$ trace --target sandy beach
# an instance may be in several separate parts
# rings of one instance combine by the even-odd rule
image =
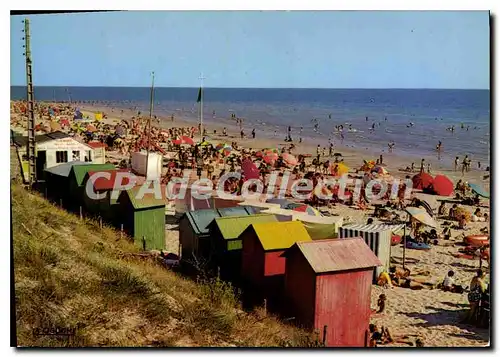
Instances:
[[[388,327],[395,336],[407,335],[413,338],[422,338],[426,346],[484,346],[488,344],[489,330],[461,323],[468,308],[467,294],[458,294],[435,289],[414,290],[400,287],[386,288],[372,286],[372,307],[375,308],[380,293],[387,295],[387,307],[385,313],[372,315],[372,322],[380,326]],[[479,260],[471,260],[453,257],[460,247],[457,243],[461,243],[465,235],[481,234],[481,229],[489,226],[489,222],[468,223],[468,231],[451,228],[451,239],[447,241],[441,240],[428,251],[406,249],[406,267],[410,269],[417,280],[436,285],[441,282],[450,269],[455,272],[455,282],[467,287],[479,265]],[[409,175],[416,175],[420,162],[415,162],[415,173],[403,172],[404,168],[411,165],[412,159],[393,153],[372,151],[348,147],[337,144],[334,151],[342,153],[346,165],[353,171],[363,165],[363,160],[377,160],[381,153],[387,169],[393,177],[402,179]],[[235,141],[239,146],[256,150],[267,148],[279,148],[286,144],[282,138],[287,133],[283,133],[275,139],[260,137],[258,129],[255,139],[249,138],[252,129],[243,125],[247,138],[241,139],[239,134],[240,129],[236,124],[227,128],[228,136],[221,136],[224,126],[211,118],[203,122],[207,131],[206,140],[215,145],[219,143]],[[426,157],[426,162],[432,162],[432,175],[443,174],[447,176],[455,183],[460,180],[481,184],[485,189],[489,191],[489,179],[483,179],[486,171],[473,168],[464,174],[460,171],[441,169],[437,157]],[[132,110],[120,110],[98,105],[77,104],[83,115],[93,117],[94,113],[103,112],[108,116],[103,120],[107,124],[114,125],[137,114]],[[373,206],[366,210],[359,210],[340,203],[332,207],[323,209],[346,218],[348,222],[365,223],[374,213]],[[193,118],[175,118],[173,122],[169,117],[161,117],[159,126],[166,128],[196,126],[196,113]],[[173,224],[166,226],[166,245],[169,252],[178,253],[179,232]],[[317,143],[310,141],[295,143],[294,155],[309,154],[315,156]],[[437,210],[440,197],[417,192],[417,197],[427,202],[433,209]],[[392,247],[392,261],[397,266],[401,266],[403,253],[402,245]],[[115,151],[107,151],[108,160],[117,161],[128,158]],[[442,230],[444,220],[439,219],[438,233]],[[21,119],[21,115],[11,113],[11,119]],[[475,207],[463,205],[463,207],[473,213]],[[387,346],[406,346],[403,344],[393,343]],[[13,129],[23,133],[22,128],[18,127]],[[489,213],[489,208],[482,208],[483,212]],[[198,133],[195,139],[201,140]],[[375,218],[374,223],[380,222]],[[153,121],[154,127],[158,124]]]

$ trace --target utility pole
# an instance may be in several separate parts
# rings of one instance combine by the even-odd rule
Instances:
[[[150,102],[149,117],[148,121],[147,140],[147,148],[146,167],[146,179],[147,181],[148,173],[149,158],[150,146],[151,124],[154,102],[154,70],[152,73],[152,83],[150,97]]]
[[[28,132],[27,153],[29,162],[28,181],[30,186],[35,183],[37,179],[36,176],[35,139],[35,127],[34,104],[34,97],[32,75],[32,62],[30,46],[30,23],[27,17],[24,21],[25,43],[24,48],[25,46],[26,68],[27,90],[27,108]]]
[[[201,94],[200,99],[200,144],[203,140],[203,80],[206,78],[202,75],[204,74],[202,72],[199,78],[201,82],[200,91]]]

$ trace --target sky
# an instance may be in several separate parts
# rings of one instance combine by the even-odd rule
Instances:
[[[412,88],[489,89],[489,13],[485,11],[468,12],[464,11],[319,11],[315,12],[267,11],[184,12],[148,11],[73,14],[30,15],[32,60],[34,86],[149,86],[151,81],[150,73],[154,70],[156,85],[160,87],[196,87],[200,85],[200,72],[205,77],[204,85],[208,87],[299,88]],[[11,85],[22,85],[26,83],[22,16],[11,16]]]

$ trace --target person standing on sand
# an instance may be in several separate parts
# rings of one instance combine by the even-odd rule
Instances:
[[[422,157],[420,169],[420,173],[423,173],[424,171],[425,159],[423,158]]]
[[[245,138],[244,137],[244,132],[242,129],[240,133],[241,139]]]
[[[454,162],[454,171],[458,171],[459,163],[459,158],[457,155]]]
[[[333,143],[330,143],[329,150],[329,156],[331,157],[333,153]]]
[[[413,161],[411,164],[411,172],[414,172],[415,165]]]
[[[255,139],[256,134],[255,129],[256,128],[254,128],[251,133],[252,134],[252,138]]]
[[[321,160],[320,159],[321,153],[321,148],[319,144],[318,143],[316,151],[317,157],[317,161]]]
[[[379,158],[379,164],[382,165],[383,163],[383,155],[381,154]]]
[[[222,132],[223,136],[227,136],[227,130],[225,126],[223,129],[223,134]]]
[[[274,137],[278,136],[277,135],[277,130],[275,130],[274,133]]]
[[[462,176],[467,170],[467,162],[468,156],[466,155],[463,160],[462,163]]]
[[[477,318],[478,312],[479,303],[483,294],[487,287],[484,281],[485,273],[482,269],[478,269],[475,275],[471,281],[468,296],[468,300],[470,305],[470,309],[469,314],[467,318],[468,322],[475,322]]]
[[[365,117],[366,122],[368,122],[368,116]]]
[[[429,173],[430,175],[431,171],[431,165],[429,162],[427,165],[427,173]]]

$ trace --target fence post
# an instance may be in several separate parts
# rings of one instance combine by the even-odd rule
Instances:
[[[324,346],[326,346],[327,334],[327,325],[325,325],[323,329],[323,341],[322,341]]]
[[[62,202],[62,197],[59,201],[61,209],[63,204],[62,203]]]
[[[102,230],[103,226],[102,217],[100,216],[99,217],[99,221],[100,227]]]
[[[123,222],[120,227],[120,239],[124,238],[123,237]]]
[[[142,236],[142,239],[143,251],[147,250],[146,249],[146,243],[145,236]]]
[[[84,219],[83,218],[82,206],[80,206],[79,210],[80,208],[80,220]]]
[[[264,309],[264,314],[267,315],[267,299],[264,299],[264,307],[263,305]]]

